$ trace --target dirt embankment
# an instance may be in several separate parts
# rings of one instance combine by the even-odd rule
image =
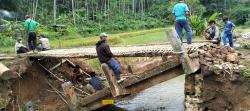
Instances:
[[[0,81],[0,109],[5,110],[11,111],[22,110],[26,109],[31,105],[34,110],[53,111],[66,111],[72,108],[71,102],[69,97],[65,96],[63,91],[62,84],[68,81],[71,81],[72,77],[74,74],[74,70],[73,66],[78,64],[84,72],[88,73],[93,71],[98,72],[85,62],[79,59],[67,59],[45,58],[41,58],[40,60],[27,58],[21,60],[17,62],[6,64],[6,66],[10,68],[10,70],[15,73],[12,73],[5,76],[9,79]],[[154,59],[145,60],[141,62],[132,63],[128,65],[125,64],[124,60],[118,60],[122,66],[122,70],[123,76],[130,76],[126,73],[132,73],[137,74],[145,72],[146,70],[150,70],[152,65],[157,66],[163,62],[161,57]],[[81,90],[76,90],[77,97],[81,97],[83,98],[92,93],[87,87],[87,82],[83,81],[82,83],[78,84],[72,84],[77,88]],[[88,78],[88,76],[84,74],[84,78]],[[58,91],[63,98],[58,95]],[[59,91],[54,90],[54,88],[58,90]]]
[[[200,71],[194,74],[186,75],[185,92],[186,95],[185,100],[185,106],[187,111],[246,111],[250,110],[250,83],[249,79],[244,76],[242,64],[245,65],[246,61],[248,61],[245,54],[240,54],[235,50],[228,47],[209,46],[202,50],[198,50],[200,61],[202,65]],[[249,68],[248,66],[244,68]]]
[[[61,85],[63,82],[59,80],[53,76],[47,71],[43,68],[49,69],[62,62],[61,60],[57,59],[49,58],[51,59],[44,59],[40,61],[30,61],[29,59],[25,59],[18,62],[7,64],[7,65],[11,70],[20,75],[9,75],[12,79],[0,81],[0,87],[1,85],[0,94],[0,107],[2,110],[13,111],[26,109],[31,102],[33,109],[37,110],[50,111],[65,111],[69,109],[69,106],[58,94],[49,84],[50,83],[54,88],[58,89],[60,93],[63,93]],[[88,64],[77,59],[69,60],[73,63],[65,62],[50,72],[54,73],[58,77],[65,81],[70,81],[70,78],[73,73],[73,69],[72,64],[78,64],[83,70],[87,72],[94,71]],[[82,90],[86,90],[83,87]]]

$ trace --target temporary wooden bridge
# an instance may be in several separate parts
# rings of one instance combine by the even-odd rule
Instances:
[[[115,57],[145,57],[164,56],[173,55],[181,52],[175,52],[171,46],[172,45],[137,45],[139,46],[135,45],[131,46],[127,45],[129,46],[120,46],[112,47],[110,48]],[[28,56],[32,57],[47,57],[66,58],[96,58],[97,56],[95,47],[85,47],[83,48],[62,49],[56,49],[45,51],[40,52],[36,53],[32,53],[28,54]],[[195,43],[191,45],[184,44],[184,47],[187,49],[197,48],[204,45],[204,43]],[[23,56],[27,56],[27,55],[21,55]]]

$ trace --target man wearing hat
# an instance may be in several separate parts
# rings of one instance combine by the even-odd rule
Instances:
[[[113,57],[113,55],[110,49],[108,44],[107,43],[107,39],[108,35],[105,33],[101,33],[99,37],[100,37],[100,40],[98,41],[96,45],[96,49],[99,61],[101,62],[99,63],[104,63],[108,64],[108,66],[112,69],[115,74],[117,80],[120,80],[120,64],[118,64],[118,63]]]
[[[21,38],[18,38],[16,42],[15,47],[16,54],[27,53],[28,51],[28,50],[22,43],[22,42]]]

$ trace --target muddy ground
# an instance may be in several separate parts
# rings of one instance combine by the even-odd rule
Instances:
[[[59,59],[54,59],[54,58],[39,60],[41,61],[35,60],[31,60],[27,58],[18,62],[10,63],[6,65],[11,68],[10,69],[15,72],[19,72],[20,76],[9,76],[15,79],[5,80],[1,80],[1,88],[0,93],[1,99],[5,99],[3,103],[0,104],[1,110],[13,111],[26,109],[27,104],[30,102],[34,105],[31,106],[36,110],[53,111],[64,111],[68,110],[69,105],[64,101],[62,99],[56,92],[49,84],[50,84],[55,88],[62,91],[62,87],[61,86],[62,82],[53,76],[47,71],[43,67],[47,69],[51,68],[57,64],[60,63]],[[70,81],[72,75],[74,70],[72,64],[65,62],[57,68],[50,72],[54,73],[57,76],[65,81]],[[80,65],[83,70],[87,72],[96,71],[91,68],[88,64],[77,59],[70,59],[71,63]],[[81,87],[82,90],[86,90],[86,92],[90,93],[85,87]]]
[[[0,81],[1,88],[0,91],[0,106],[1,110],[12,111],[21,110],[25,110],[32,102],[32,107],[34,110],[53,111],[66,111],[73,107],[70,103],[69,98],[65,97],[66,103],[53,88],[59,89],[59,93],[64,94],[61,84],[64,83],[61,81],[71,81],[71,78],[74,73],[74,69],[72,65],[76,64],[80,65],[81,69],[87,73],[95,71],[99,77],[104,78],[100,71],[94,69],[87,63],[80,59],[66,59],[71,62],[62,62],[61,59],[51,58],[41,58],[40,60],[32,58],[27,58],[12,62],[5,63],[7,67],[8,67],[14,72],[18,73],[9,74],[5,78],[9,79]],[[119,63],[122,64],[122,73],[141,73],[146,70],[150,70],[151,67],[154,63],[154,66],[160,65],[163,62],[161,57],[152,59],[145,58],[140,61],[136,61],[132,64],[126,65],[124,59],[118,58]],[[78,96],[83,97],[83,98],[92,93],[86,86],[87,82],[84,82],[80,84],[82,85],[74,84],[74,86],[85,92],[83,93],[80,91],[76,90]],[[61,64],[53,70],[49,70],[53,67],[57,65],[57,64]],[[105,81],[103,81],[105,86],[108,86]],[[84,78],[87,78],[88,76],[84,74]],[[56,77],[52,75],[55,73]]]

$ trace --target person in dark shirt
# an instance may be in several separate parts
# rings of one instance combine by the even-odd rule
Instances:
[[[118,65],[118,63],[113,57],[113,55],[110,49],[108,44],[107,43],[107,37],[108,37],[106,33],[101,33],[100,35],[100,39],[97,43],[96,45],[96,49],[98,57],[99,60],[101,64],[104,63],[108,64],[108,66],[112,69],[115,74],[117,80],[120,80],[120,71],[121,67],[119,63]]]
[[[89,81],[89,84],[96,90],[94,91],[102,90],[104,87],[101,80],[100,81],[99,77],[96,76],[95,72],[91,72],[90,74],[91,78]]]
[[[73,71],[74,74],[73,75],[71,78],[71,80],[73,84],[82,84],[84,81],[83,72],[80,66],[81,65],[76,64]]]

